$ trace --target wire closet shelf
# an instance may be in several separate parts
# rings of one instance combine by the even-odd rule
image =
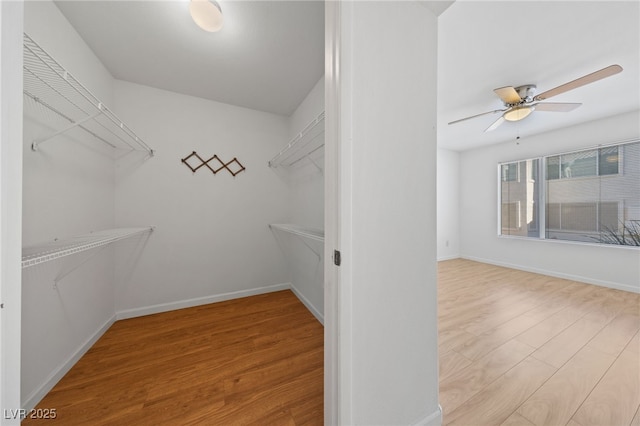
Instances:
[[[325,112],[323,111],[313,120],[297,135],[277,154],[268,162],[269,166],[273,168],[282,166],[287,167],[292,166],[304,158],[310,158],[309,156],[324,146],[324,124]]]
[[[297,225],[289,224],[270,224],[269,228],[279,230],[316,241],[320,242],[324,242],[324,231],[320,230],[302,227]]]
[[[54,59],[27,34],[23,32],[23,77],[24,85],[23,92],[29,103],[43,107],[48,119],[58,130],[46,137],[36,139],[32,143],[32,148],[35,152],[41,144],[59,135],[77,127],[81,129],[112,148],[145,151],[152,156],[155,152],[125,124],[95,96]]]
[[[22,269],[26,268],[74,254],[100,247],[131,237],[152,231],[154,227],[137,227],[135,228],[121,228],[99,231],[66,239],[23,248],[22,259]]]

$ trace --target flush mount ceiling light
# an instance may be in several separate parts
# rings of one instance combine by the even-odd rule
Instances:
[[[199,27],[208,32],[217,32],[223,27],[223,17],[220,5],[214,0],[190,0],[189,10],[192,18]]]

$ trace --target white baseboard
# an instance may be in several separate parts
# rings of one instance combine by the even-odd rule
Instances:
[[[291,285],[291,290],[296,296],[307,308],[316,318],[324,326],[324,316],[323,312],[321,312],[302,294],[295,286]]]
[[[640,288],[614,282],[594,279],[588,277],[562,273],[555,271],[548,270],[504,262],[497,261],[471,256],[461,256],[461,258],[488,264],[544,275],[575,281],[581,282],[624,291],[636,293],[640,293]]]
[[[421,419],[413,424],[413,426],[440,426],[442,423],[442,407],[438,404],[437,410]]]
[[[447,256],[437,257],[437,261],[443,261],[457,259],[461,257],[458,255],[450,255],[452,256]]]
[[[116,320],[115,315],[110,318],[91,336],[61,365],[50,374],[43,384],[30,395],[22,402],[23,408],[28,412],[35,407],[58,382],[97,341],[109,328]]]
[[[116,311],[116,319],[118,320],[131,318],[158,313],[197,306],[261,294],[291,289],[291,283],[283,283],[274,285],[245,290],[238,291],[221,294],[190,299],[154,305],[138,308]]]

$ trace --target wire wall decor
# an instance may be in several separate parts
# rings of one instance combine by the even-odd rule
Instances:
[[[224,169],[225,169],[234,177],[241,172],[245,170],[245,168],[235,156],[231,161],[225,163],[215,153],[211,158],[204,160],[197,152],[193,151],[191,154],[181,160],[181,162],[187,166],[194,173],[203,167],[208,168],[214,175]],[[200,164],[196,164],[199,160]]]

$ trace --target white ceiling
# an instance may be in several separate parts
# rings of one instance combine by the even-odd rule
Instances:
[[[450,1],[424,2],[439,17],[438,90],[438,144],[446,148],[460,150],[511,140],[603,117],[640,109],[640,3],[636,1],[504,1],[458,0],[452,6]],[[55,1],[59,8],[109,70],[115,78],[236,105],[289,116],[324,73],[324,5],[322,1],[254,1],[220,0],[225,18],[225,27],[219,33],[206,33],[195,26],[188,13],[188,1]],[[536,112],[521,122],[504,124],[493,132],[483,132],[499,115],[488,115],[449,126],[449,121],[504,107],[492,89],[510,85],[536,84],[539,93],[615,63],[625,68],[622,73],[552,98],[552,102],[582,102],[581,107],[569,113]]]
[[[443,147],[460,150],[507,141],[599,118],[640,109],[640,3],[636,1],[567,1],[484,1],[458,0],[439,17],[438,92],[438,144]],[[483,133],[500,115],[492,114],[451,125],[447,122],[488,111],[504,108],[502,103],[492,90],[500,87],[536,84],[538,94],[612,64],[619,64],[624,68],[621,73],[549,99],[549,102],[575,102],[584,104],[572,112],[534,112],[521,122],[505,123],[493,132]]]
[[[163,1],[55,1],[58,7],[115,78],[216,101],[289,116],[322,76],[324,72],[324,3],[320,1],[219,1],[224,15],[224,28],[218,33],[207,33],[196,26],[189,14],[187,0]]]

